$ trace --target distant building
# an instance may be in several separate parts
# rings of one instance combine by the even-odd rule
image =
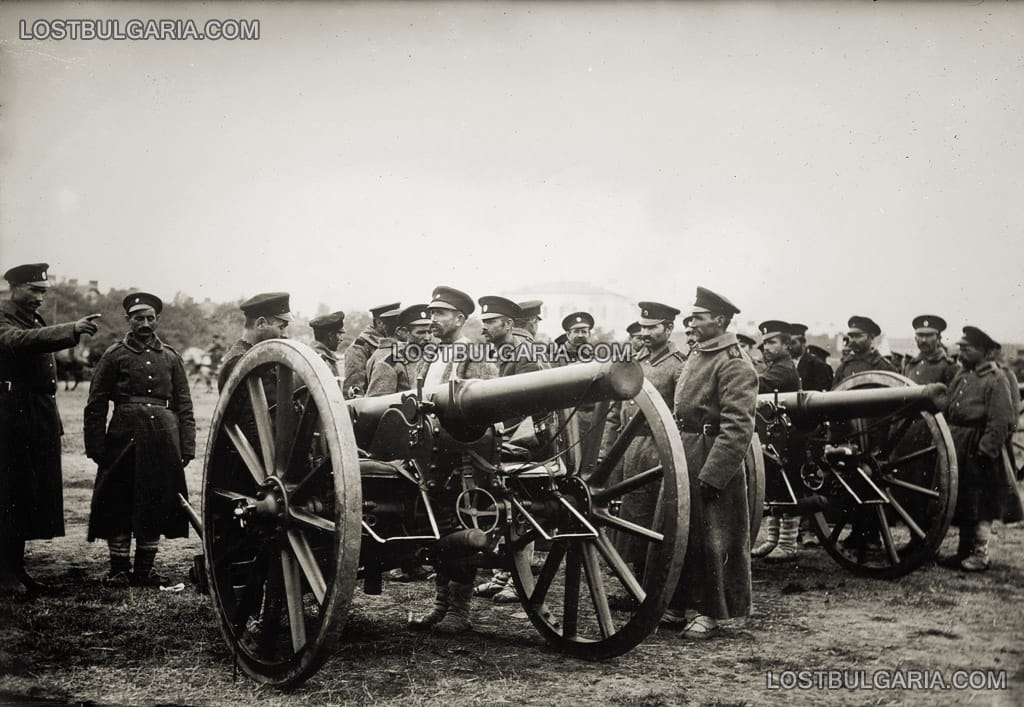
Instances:
[[[544,302],[541,311],[542,320],[538,328],[538,334],[552,340],[562,333],[561,322],[564,317],[576,311],[587,311],[595,317],[595,328],[611,332],[616,339],[625,339],[625,327],[638,317],[637,303],[632,299],[620,294],[592,284],[579,282],[551,282],[531,285],[508,292],[504,296],[516,301],[539,299]]]
[[[70,278],[66,280],[67,287],[74,289],[79,294],[84,297],[89,304],[94,304],[103,296],[99,290],[98,285],[98,280],[89,280],[87,284],[80,284],[78,278]]]

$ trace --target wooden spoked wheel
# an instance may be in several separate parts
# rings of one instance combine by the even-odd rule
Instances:
[[[759,436],[755,431],[752,437],[744,463],[744,467],[746,475],[748,508],[750,523],[750,541],[753,545],[761,526],[765,510],[766,482],[766,469]]]
[[[513,578],[527,615],[548,643],[562,652],[587,659],[602,659],[626,653],[654,632],[676,588],[685,555],[689,521],[689,486],[682,443],[664,399],[648,381],[632,403],[638,410],[600,462],[586,457],[599,451],[591,444],[579,462],[586,475],[572,468],[567,474],[530,473],[509,479],[514,508],[506,545],[512,556]],[[543,535],[515,505],[527,509],[551,540],[540,550]],[[611,480],[619,461],[623,462],[621,480]],[[595,416],[594,424],[604,425],[604,419]]]
[[[256,680],[286,688],[304,681],[322,664],[346,619],[358,571],[361,524],[361,490],[357,450],[348,410],[337,382],[325,364],[308,346],[286,340],[273,340],[257,344],[239,360],[221,395],[212,419],[203,484],[204,547],[209,584],[222,631],[239,666]]]
[[[947,532],[955,509],[958,477],[955,451],[947,423],[941,413],[897,411],[884,416],[831,423],[829,433],[813,442],[835,445],[854,444],[863,452],[856,463],[847,463],[840,469],[835,464],[825,476],[822,492],[830,499],[829,510],[814,514],[815,530],[827,552],[842,566],[858,574],[884,578],[903,576],[934,558]],[[881,371],[871,371],[852,376],[839,384],[835,390],[912,386],[912,381],[898,374]]]

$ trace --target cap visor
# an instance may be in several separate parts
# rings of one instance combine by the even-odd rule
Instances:
[[[447,302],[441,301],[433,301],[428,305],[428,309],[433,308],[447,309],[450,310],[459,311],[457,307]]]
[[[46,280],[38,281],[24,283],[31,286],[47,288],[51,287],[50,281]]]
[[[129,314],[133,312],[145,309],[154,309],[151,305],[147,304],[143,304],[139,303],[141,304],[136,304],[131,306],[127,311]]]
[[[654,325],[662,324],[665,320],[660,319],[640,318],[637,323],[641,326],[656,326]]]

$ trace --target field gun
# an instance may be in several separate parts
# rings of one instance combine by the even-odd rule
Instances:
[[[548,643],[561,652],[588,659],[612,658],[631,649],[654,632],[677,583],[686,547],[689,495],[684,455],[669,409],[635,363],[589,363],[492,380],[452,381],[446,385],[383,397],[347,400],[327,367],[309,347],[286,339],[258,343],[240,360],[225,385],[212,418],[204,470],[201,515],[191,514],[203,537],[205,574],[222,631],[239,666],[256,680],[286,688],[302,683],[320,667],[340,635],[358,582],[369,595],[382,592],[382,574],[394,568],[427,563],[443,570],[501,568],[510,570],[526,615]],[[626,436],[598,463],[585,452],[564,448],[561,432],[534,425],[541,440],[533,450],[508,444],[497,424],[528,415],[539,421],[547,414],[582,403],[631,399],[644,410],[645,433],[655,440],[660,463],[623,482],[611,475],[630,439]],[[618,518],[617,507],[623,495],[644,487],[659,494],[659,513],[646,525]],[[643,570],[624,561],[608,533],[613,530],[639,539],[648,548]]]
[[[758,396],[758,425],[765,465],[765,512],[772,514],[806,515],[825,550],[843,567],[862,575],[889,578],[903,576],[934,557],[950,525],[957,496],[957,459],[943,411],[947,387],[942,384],[916,385],[899,374],[871,370],[845,379],[831,392],[764,393]]]

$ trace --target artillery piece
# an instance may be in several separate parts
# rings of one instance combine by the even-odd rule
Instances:
[[[550,645],[567,654],[594,660],[616,656],[633,648],[654,631],[677,583],[687,542],[689,495],[685,459],[670,411],[635,363],[589,363],[492,380],[455,381],[435,388],[377,398],[345,400],[335,378],[313,350],[295,341],[273,340],[256,345],[241,358],[225,385],[212,419],[204,471],[202,518],[187,508],[203,539],[206,575],[223,634],[239,666],[258,681],[284,687],[296,686],[319,669],[340,634],[360,579],[367,594],[381,593],[383,572],[410,563],[431,564],[440,569],[503,568],[511,571],[519,597],[531,622]],[[559,430],[548,430],[550,453],[509,454],[494,424],[514,417],[545,414],[585,403],[632,398],[641,408],[646,431],[655,441],[660,463],[620,483],[608,481],[636,429],[624,434],[599,465],[558,445]],[[659,511],[647,526],[617,517],[616,507],[625,494],[645,487],[659,494]],[[611,529],[646,542],[647,556],[643,571],[624,561],[607,534]]]
[[[846,378],[832,391],[758,395],[758,426],[764,443],[766,512],[810,516],[813,528],[825,550],[843,567],[862,575],[885,578],[901,577],[934,557],[947,532],[955,509],[958,478],[956,456],[948,426],[943,416],[946,388],[943,384],[917,385],[899,374],[873,370]]]

